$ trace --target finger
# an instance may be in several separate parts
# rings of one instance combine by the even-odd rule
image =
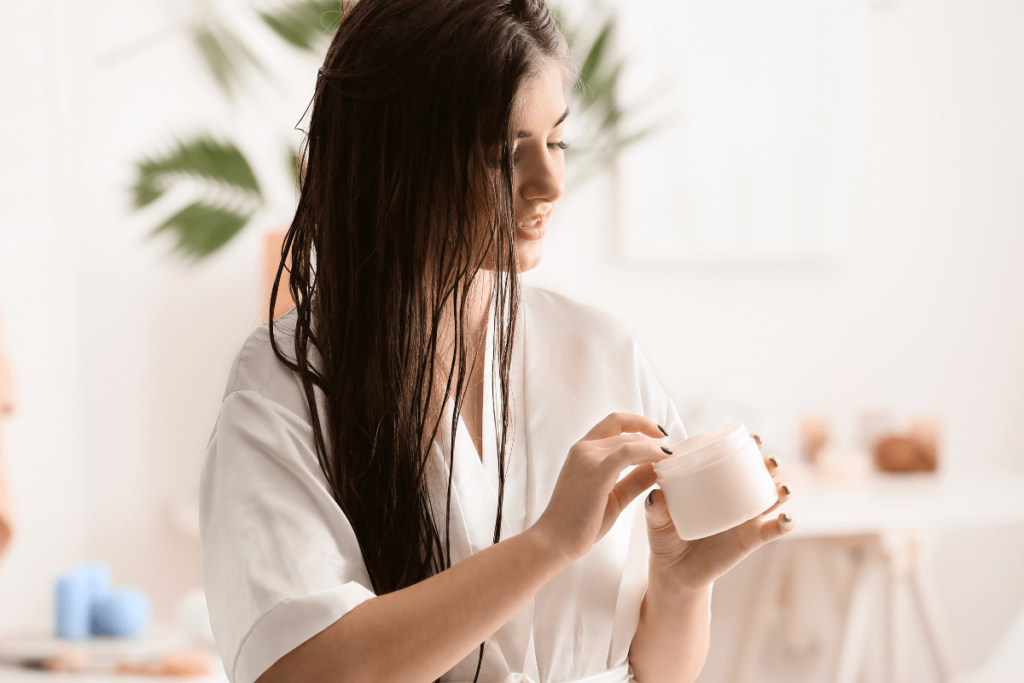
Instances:
[[[654,438],[663,438],[665,434],[654,421],[647,417],[631,413],[621,412],[615,412],[610,414],[595,425],[582,440],[593,440],[605,438],[628,432],[636,432],[645,434]]]
[[[770,455],[768,456],[763,456],[764,462],[767,469],[775,482],[778,483],[780,478],[780,462],[776,455]]]
[[[759,449],[759,451],[762,447],[762,441],[761,437],[757,434],[753,433],[749,433],[749,435],[756,443]]]
[[[625,433],[594,441],[594,445],[607,449],[615,448],[628,443],[638,443],[651,444],[660,448],[664,446],[664,441],[650,437],[644,434],[634,433]]]
[[[656,483],[656,476],[652,466],[648,464],[644,464],[637,467],[624,477],[613,487],[611,494],[617,502],[621,511],[638,496]]]
[[[768,543],[778,539],[792,531],[795,526],[795,520],[789,515],[785,513],[781,513],[777,516],[763,520],[760,530],[761,539],[763,543]]]
[[[645,504],[648,544],[652,561],[666,562],[670,565],[675,563],[680,557],[680,552],[688,543],[681,540],[669,512],[664,493],[659,489],[654,489],[646,499]]]
[[[790,499],[792,494],[792,491],[789,485],[781,482],[776,482],[776,488],[778,499],[776,503],[775,503],[762,514],[769,514],[775,510]]]
[[[663,492],[659,489],[653,489],[645,501],[646,516],[649,534],[657,533],[670,528],[674,533],[674,526],[668,511],[667,503]]]
[[[658,462],[674,456],[673,452],[669,448],[652,441],[634,441],[624,443],[609,452],[605,462],[609,467],[619,471],[631,465]]]
[[[608,497],[608,501],[602,522],[600,535],[602,536],[610,529],[624,509],[641,493],[654,484],[656,479],[653,469],[649,464],[639,466],[624,477],[614,486]]]

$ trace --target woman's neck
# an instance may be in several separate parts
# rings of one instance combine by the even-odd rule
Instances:
[[[466,393],[461,413],[479,454],[481,450],[481,441],[484,360],[483,356],[489,315],[493,273],[482,269],[475,277],[466,302],[464,340],[467,352],[467,376],[464,383]],[[442,411],[441,403],[452,357],[455,351],[454,308],[449,304],[444,321],[438,333],[437,358],[438,362],[435,386],[439,387],[435,401],[435,410]],[[451,385],[453,395],[459,379],[457,366],[451,378]]]
[[[467,302],[466,320],[468,340],[472,349],[479,343],[479,348],[482,349],[489,317],[490,300],[492,292],[493,276],[492,271],[481,270],[475,278]]]

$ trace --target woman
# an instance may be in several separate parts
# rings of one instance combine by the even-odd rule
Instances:
[[[540,262],[543,233],[564,187],[564,88],[572,81],[565,43],[542,0],[362,0],[347,9],[325,59],[314,94],[300,202],[285,243],[295,309],[252,335],[238,355],[204,467],[201,488],[204,573],[212,626],[233,683],[292,681],[589,681],[593,683],[688,681],[696,677],[706,656],[711,582],[757,547],[789,531],[792,521],[765,515],[727,533],[691,544],[678,540],[659,491],[640,497],[655,481],[651,462],[665,458],[686,433],[673,406],[629,333],[605,315],[552,293],[520,285],[518,275]]]

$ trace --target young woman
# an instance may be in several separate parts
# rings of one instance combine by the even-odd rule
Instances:
[[[247,339],[233,367],[201,481],[203,564],[212,628],[232,682],[365,681],[670,682],[694,680],[707,654],[710,584],[749,553],[793,527],[789,517],[764,515],[715,537],[689,543],[678,540],[660,491],[641,496],[656,483],[650,463],[670,456],[667,446],[686,437],[678,414],[631,335],[610,317],[553,293],[523,286],[518,275],[539,264],[544,234],[564,184],[565,89],[573,79],[564,41],[542,0],[361,0],[347,9],[328,52],[314,95],[300,202],[285,243],[295,309]]]

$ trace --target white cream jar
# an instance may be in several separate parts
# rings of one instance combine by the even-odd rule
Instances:
[[[764,512],[778,500],[777,490],[756,443],[742,423],[732,423],[701,433],[672,447],[674,457],[653,464],[658,483],[664,494],[670,515],[681,540],[694,540],[713,535],[739,525]]]

